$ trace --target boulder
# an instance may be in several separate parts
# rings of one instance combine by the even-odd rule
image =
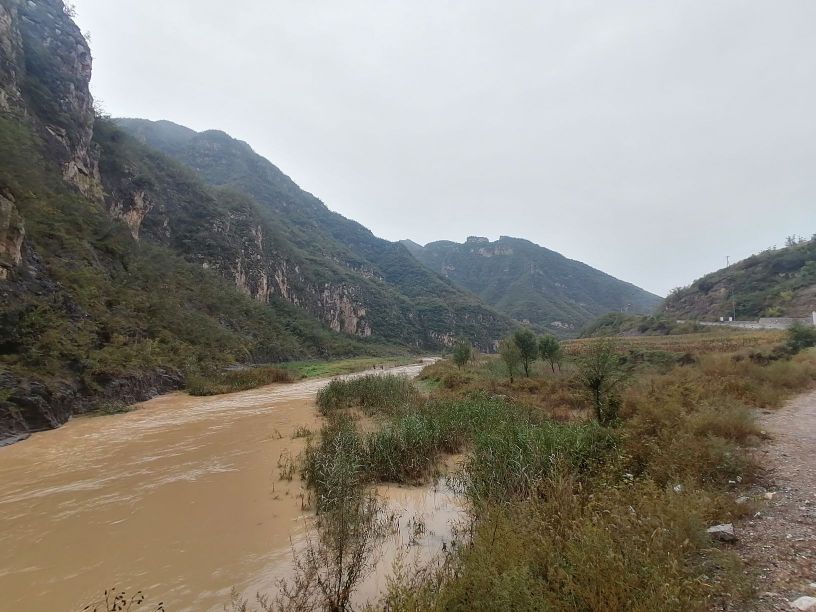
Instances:
[[[713,526],[707,529],[707,532],[713,539],[724,542],[735,542],[737,539],[734,529],[733,524],[729,523],[727,524],[722,524]]]
[[[802,596],[791,602],[790,601],[790,605],[793,609],[798,610],[803,612],[808,611],[816,611],[816,597],[806,596]]]

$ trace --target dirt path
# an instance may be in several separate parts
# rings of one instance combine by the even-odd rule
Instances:
[[[760,449],[758,460],[769,471],[766,498],[757,516],[741,525],[739,552],[748,565],[757,575],[758,599],[749,609],[757,611],[793,610],[791,603],[804,595],[816,597],[816,392],[811,392],[797,397],[779,410],[763,412],[759,420],[761,427],[772,439]]]

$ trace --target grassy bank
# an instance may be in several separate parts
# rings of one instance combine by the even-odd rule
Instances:
[[[325,361],[315,360],[289,362],[281,365],[294,373],[295,377],[302,378],[327,377],[362,371],[370,369],[388,368],[412,364],[418,361],[417,356],[390,356],[388,357],[359,357],[346,359]]]
[[[579,350],[569,350],[560,370],[534,363],[530,377],[517,377],[511,384],[499,360],[483,357],[460,368],[445,360],[426,367],[421,376],[426,395],[404,380],[381,378],[337,386],[318,400],[327,421],[318,441],[302,457],[302,473],[319,509],[350,471],[365,483],[390,482],[419,483],[435,477],[446,454],[465,454],[461,468],[447,479],[466,500],[472,525],[462,546],[447,551],[442,565],[401,571],[375,608],[395,610],[543,610],[556,609],[699,610],[751,599],[751,582],[733,551],[707,537],[706,527],[738,519],[755,509],[755,502],[737,503],[736,498],[758,480],[759,471],[751,451],[762,439],[753,417],[754,408],[775,408],[816,381],[816,357],[811,350],[769,361],[756,355],[771,355],[781,335],[704,337],[676,336],[651,344],[617,343],[614,364],[626,377],[614,400],[616,416],[607,427],[597,423],[582,371],[599,345],[581,341]],[[374,425],[360,426],[363,413]]]
[[[192,395],[203,396],[237,392],[276,383],[288,383],[304,378],[327,377],[373,369],[388,368],[417,362],[417,358],[412,356],[398,356],[396,357],[359,357],[327,361],[299,361],[214,372],[207,375],[189,375],[187,381],[187,391]]]

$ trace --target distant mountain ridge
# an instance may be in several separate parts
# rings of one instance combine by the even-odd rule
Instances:
[[[471,236],[462,244],[449,241],[433,242],[423,246],[409,240],[402,240],[403,245],[424,265],[474,293],[501,312],[517,320],[540,326],[562,335],[572,335],[597,317],[611,311],[620,311],[645,314],[653,312],[662,302],[660,297],[591,267],[524,239],[502,236],[496,242],[484,237]]]
[[[689,286],[675,290],[667,298],[664,305],[665,312],[675,318],[705,320],[716,320],[720,317],[734,316],[738,319],[753,319],[761,317],[807,317],[816,309],[816,237],[778,249],[769,249],[697,279]]]

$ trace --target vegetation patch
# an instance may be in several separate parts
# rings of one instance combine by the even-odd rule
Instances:
[[[259,387],[275,383],[289,383],[294,381],[295,377],[289,369],[273,366],[259,366],[223,371],[208,376],[198,375],[190,375],[187,380],[187,390],[191,395],[202,396],[230,393]]]
[[[311,378],[335,376],[368,370],[375,370],[384,369],[416,363],[418,358],[408,355],[391,355],[379,357],[356,357],[344,359],[295,361],[284,363],[279,365],[292,371],[296,377]]]
[[[324,415],[337,410],[354,407],[359,407],[368,415],[386,412],[394,412],[418,401],[420,397],[419,392],[410,380],[403,376],[388,374],[381,375],[371,374],[364,376],[347,379],[334,379],[321,389],[317,395],[317,404],[320,412]]]
[[[460,368],[447,361],[427,367],[421,377],[439,382],[456,370],[463,384],[447,389],[441,382],[428,404],[458,406],[452,418],[467,420],[457,439],[466,456],[462,469],[452,479],[467,498],[473,523],[467,544],[447,554],[441,566],[401,572],[377,605],[390,610],[531,610],[564,609],[601,610],[706,609],[749,599],[752,587],[736,556],[726,547],[716,547],[705,533],[708,526],[741,518],[749,510],[735,502],[734,483],[749,484],[759,475],[750,449],[761,440],[752,409],[778,407],[788,396],[811,386],[816,378],[816,356],[807,350],[764,365],[724,350],[715,341],[698,347],[694,359],[678,359],[688,347],[687,338],[672,336],[677,345],[661,344],[662,358],[649,358],[608,340],[583,344],[581,352],[566,352],[560,373],[548,364],[530,364],[530,378],[518,371],[512,383],[502,359],[477,359]],[[615,419],[598,418],[595,389],[605,398],[615,397]],[[482,418],[463,410],[480,395],[490,412]],[[561,402],[573,407],[575,417],[553,421]],[[610,373],[623,376],[614,387],[593,384]],[[719,341],[732,347],[730,334]]]

